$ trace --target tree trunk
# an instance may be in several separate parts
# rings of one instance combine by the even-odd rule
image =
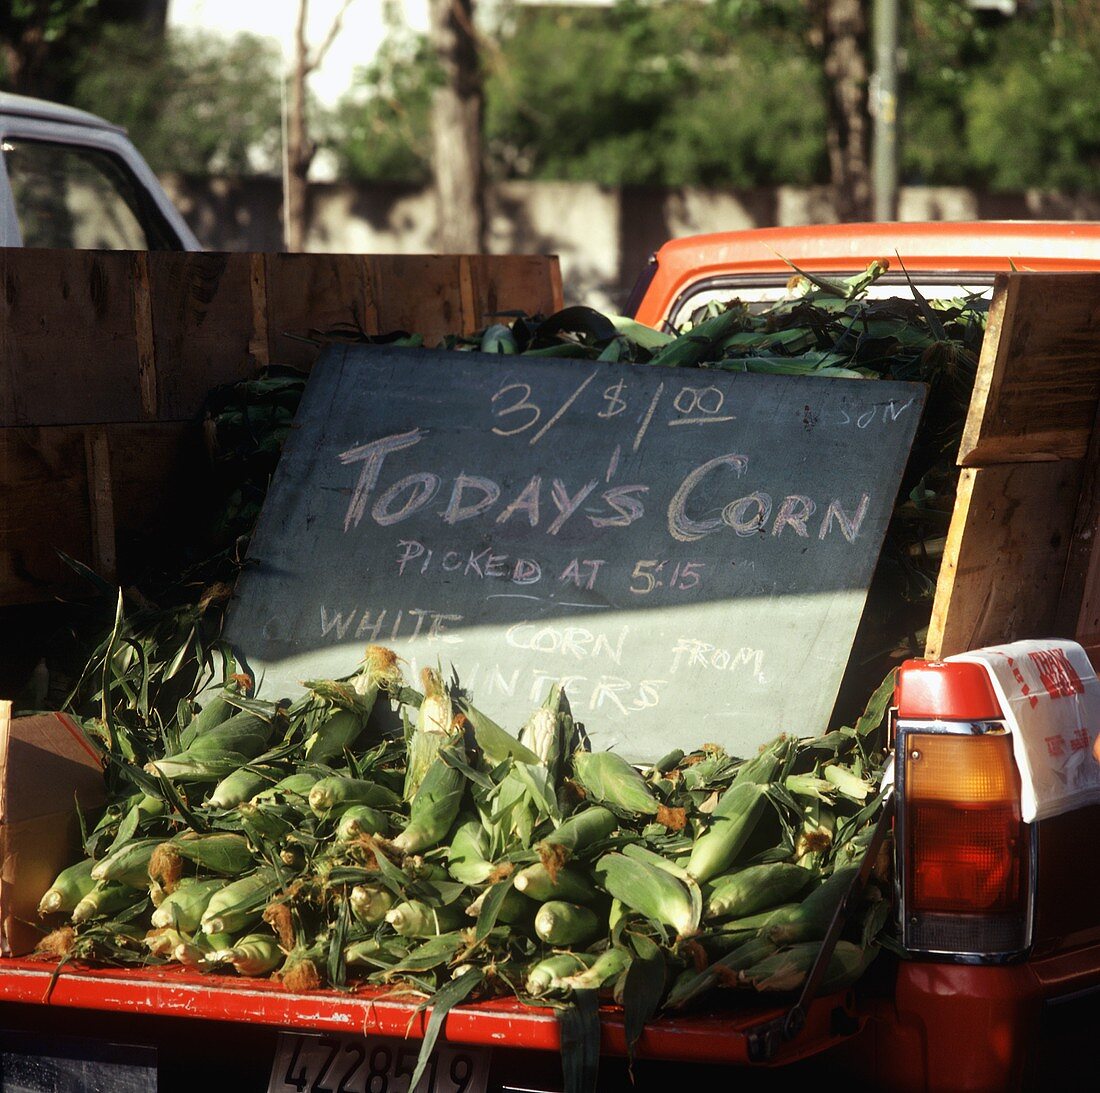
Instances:
[[[430,0],[431,43],[443,77],[442,85],[434,92],[431,112],[432,156],[438,220],[436,246],[443,253],[476,253],[484,250],[485,227],[481,145],[483,106],[482,84],[477,45],[473,24],[473,0]]]
[[[870,123],[868,93],[868,29],[865,4],[859,0],[811,0],[813,15],[813,45],[821,58],[826,84],[826,143],[834,208],[840,221],[866,220],[871,216],[872,192],[870,166]]]
[[[294,65],[290,83],[286,139],[286,156],[284,206],[284,245],[288,252],[300,252],[305,250],[308,222],[307,197],[308,173],[314,154],[314,149],[308,135],[306,80],[312,67],[306,40],[306,24],[308,0],[300,0],[296,27]]]

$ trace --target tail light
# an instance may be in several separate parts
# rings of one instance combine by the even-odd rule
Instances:
[[[900,906],[903,944],[909,952],[949,956],[958,960],[996,961],[1024,954],[1030,945],[1032,897],[1033,831],[1021,818],[1019,776],[1001,710],[984,669],[975,664],[910,661],[902,666],[896,694],[897,713],[895,749],[897,773]]]

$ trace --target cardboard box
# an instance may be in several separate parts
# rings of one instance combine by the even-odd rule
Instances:
[[[0,952],[5,956],[23,955],[32,949],[44,932],[37,914],[37,904],[59,871],[80,858],[80,830],[75,803],[87,814],[103,806],[106,798],[101,757],[72,720],[60,712],[12,719],[10,702],[0,702]]]

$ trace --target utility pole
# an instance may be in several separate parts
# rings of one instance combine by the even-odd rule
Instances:
[[[899,0],[875,0],[873,17],[874,73],[872,103],[873,125],[872,158],[873,214],[876,221],[896,220],[898,213],[898,75]]]

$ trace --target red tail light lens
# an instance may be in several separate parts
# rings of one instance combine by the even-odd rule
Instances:
[[[904,934],[907,946],[917,951],[1001,955],[1026,949],[1028,925],[1030,838],[1020,812],[1019,776],[1013,758],[1009,735],[907,731],[899,734],[899,757],[903,765],[902,837]]]

